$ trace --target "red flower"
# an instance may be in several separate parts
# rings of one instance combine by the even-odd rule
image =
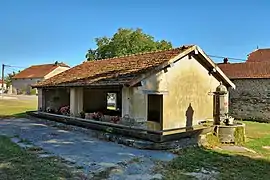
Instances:
[[[113,116],[111,119],[112,122],[116,124],[117,123],[121,120],[120,119],[118,116]]]

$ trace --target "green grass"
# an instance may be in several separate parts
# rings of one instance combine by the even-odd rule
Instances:
[[[26,111],[36,110],[37,108],[37,100],[30,99],[30,100],[13,100],[0,99],[0,117],[6,117],[11,116],[20,117],[24,115]]]
[[[264,149],[263,146],[270,146],[270,124],[268,123],[249,122],[245,122],[246,126],[246,132],[247,142],[245,146],[256,151],[259,155],[266,159],[270,162],[270,150]]]
[[[265,146],[270,146],[270,135],[267,135],[267,136],[260,138],[256,140],[254,140],[247,142],[246,147],[247,147],[254,150],[261,156],[266,159],[270,162],[270,150],[268,149],[262,148]]]
[[[209,148],[190,148],[182,150],[178,152],[179,156],[167,165],[159,169],[164,173],[166,179],[182,179],[195,179],[195,178],[184,173],[191,172],[198,172],[202,167],[208,171],[215,171],[220,173],[214,177],[217,179],[245,179],[250,180],[269,179],[270,175],[270,150],[264,149],[263,146],[270,146],[270,124],[246,121],[243,122],[246,124],[246,135],[247,141],[244,146],[257,152],[256,154],[248,152],[242,153],[238,153],[222,151]],[[12,143],[6,138],[0,136],[0,179],[52,179],[71,178],[72,175],[66,170],[68,169],[62,167],[60,162],[47,159],[41,159],[20,149],[20,148]],[[36,100],[4,100],[0,99],[0,116],[19,116],[23,115],[25,111],[35,110],[37,106]]]
[[[116,110],[116,107],[112,106],[107,106],[107,109],[110,110]]]
[[[258,180],[260,179],[264,180],[269,179],[270,175],[270,162],[266,160],[262,159],[253,159],[247,156],[227,154],[226,152],[222,153],[207,149],[201,148],[191,148],[182,150],[178,158],[174,159],[167,167],[167,171],[165,174],[166,179],[183,179],[183,175],[187,180],[192,177],[185,177],[184,173],[189,172],[198,172],[202,167],[209,172],[215,171],[220,173],[214,178],[219,179],[254,179]]]
[[[20,147],[10,141],[10,139],[6,137],[0,136],[0,180],[17,180],[21,179],[28,180],[45,180],[68,179],[75,179],[75,174],[72,174],[72,170],[66,166],[63,165],[59,159],[55,158],[38,158],[36,155],[21,149]]]
[[[261,147],[266,146],[270,146],[270,124],[261,123],[255,122],[251,122],[243,121],[246,125],[246,133],[247,141],[244,146],[252,150],[256,151],[256,154],[249,152],[231,152],[219,150],[208,148],[190,148],[182,150],[178,152],[179,156],[163,168],[166,170],[164,171],[165,179],[194,179],[196,178],[186,174],[192,172],[199,172],[202,167],[208,171],[220,172],[216,175],[212,175],[217,179],[232,179],[257,180],[261,179],[264,180],[269,179],[270,175],[270,151]]]
[[[252,140],[253,139],[257,139],[265,136],[269,134],[270,134],[270,123],[262,123],[256,122],[244,121],[244,122],[246,125],[246,136],[248,141]]]

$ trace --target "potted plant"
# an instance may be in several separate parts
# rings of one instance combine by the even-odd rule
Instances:
[[[103,116],[104,115],[100,112],[95,113],[97,112],[93,113],[92,118],[95,120],[100,121]]]
[[[114,116],[111,118],[111,122],[115,123],[116,124],[120,121],[120,117],[118,116]]]
[[[68,106],[62,106],[59,111],[62,115],[69,115],[70,111],[70,107]]]

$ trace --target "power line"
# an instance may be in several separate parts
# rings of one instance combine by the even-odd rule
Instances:
[[[3,91],[4,87],[4,84],[5,70],[9,70],[13,69],[14,72],[14,68],[21,68],[19,69],[24,68],[26,67],[15,66],[11,65],[2,64],[2,77],[1,80],[2,78],[2,83],[0,84],[2,84],[1,88]],[[9,68],[11,69],[6,69]],[[17,71],[16,69],[15,71]],[[2,93],[3,95],[3,92]]]
[[[9,65],[5,65],[5,67],[9,67],[18,68],[28,68],[26,67],[17,66]]]
[[[242,59],[238,58],[228,57],[216,55],[214,55],[206,54],[210,57],[222,59],[225,59],[226,58],[232,61],[239,61],[246,62],[246,59]],[[11,70],[14,71],[20,71],[18,70],[13,68],[15,68],[24,69],[28,67],[17,66],[11,65],[9,65],[3,64],[2,66],[7,70],[8,70],[7,68],[13,69]]]
[[[10,70],[17,71],[22,69],[23,68],[18,68],[10,67],[6,67],[6,70]]]
[[[222,58],[222,59],[226,58],[230,60],[233,60],[245,62],[247,61],[244,59],[237,58],[227,57],[215,55],[207,55],[210,57],[218,58]]]
[[[10,69],[6,68],[5,70],[5,74],[11,73],[16,72],[14,73],[21,71],[17,69],[12,69],[14,68]]]

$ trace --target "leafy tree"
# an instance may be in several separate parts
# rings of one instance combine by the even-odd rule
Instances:
[[[89,49],[86,55],[87,60],[96,60],[115,57],[117,56],[121,56],[125,55],[138,53],[151,51],[158,50],[164,50],[172,48],[172,43],[164,40],[159,41],[155,41],[153,37],[143,32],[142,29],[134,29],[136,30],[130,29],[120,28],[111,38],[109,37],[103,37],[97,38],[95,39],[97,47],[96,49]]]
[[[12,73],[8,73],[5,77],[5,80],[4,80],[8,87],[10,86],[12,81],[12,77],[13,77],[17,74],[13,71]]]

